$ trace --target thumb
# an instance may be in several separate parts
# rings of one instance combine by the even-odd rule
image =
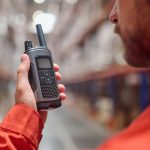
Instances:
[[[17,86],[19,89],[23,86],[27,85],[27,82],[29,84],[28,78],[28,74],[30,67],[30,61],[28,55],[24,54],[22,54],[21,58],[21,62],[18,68],[17,73]]]
[[[24,54],[22,54],[21,58],[21,62],[18,68],[17,75],[17,82],[16,91],[15,95],[16,103],[22,103],[26,104],[30,106],[36,110],[37,110],[36,103],[33,91],[32,90],[28,80],[28,74],[30,66],[30,61],[28,55]]]

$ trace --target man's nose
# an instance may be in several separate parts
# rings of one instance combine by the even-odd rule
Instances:
[[[117,6],[116,1],[114,5],[114,6],[110,14],[109,18],[110,22],[113,22],[111,23],[116,24],[118,21]]]

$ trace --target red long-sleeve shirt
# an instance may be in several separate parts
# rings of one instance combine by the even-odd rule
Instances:
[[[41,134],[43,127],[43,125],[39,115],[35,110],[28,106],[23,104],[18,104],[12,108],[3,121],[0,126],[0,150],[36,150],[38,149],[38,145],[41,138]],[[98,148],[97,150],[150,150],[150,106],[146,111],[139,116],[129,127],[122,132],[116,136],[112,138],[107,142]]]
[[[0,125],[0,150],[37,150],[41,138],[41,134],[43,127],[43,125],[39,115],[36,111],[29,106],[28,106],[24,104],[18,104],[13,107],[6,116]]]
[[[132,124],[126,129],[122,132],[109,140],[104,144],[97,149],[98,150],[150,150],[150,107],[148,107]]]

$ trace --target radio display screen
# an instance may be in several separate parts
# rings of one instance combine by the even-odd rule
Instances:
[[[51,68],[51,66],[49,58],[38,58],[37,60],[38,66],[40,69],[49,68]]]

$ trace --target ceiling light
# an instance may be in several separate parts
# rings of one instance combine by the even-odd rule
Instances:
[[[35,3],[40,4],[44,3],[46,1],[44,0],[34,0]]]
[[[37,10],[39,11],[34,12],[33,16],[33,20],[32,25],[34,28],[36,24],[41,24],[43,29],[44,34],[45,33],[49,33],[53,31],[52,30],[54,29],[54,27],[56,20],[56,15],[52,13],[46,13],[42,11],[41,11]]]

